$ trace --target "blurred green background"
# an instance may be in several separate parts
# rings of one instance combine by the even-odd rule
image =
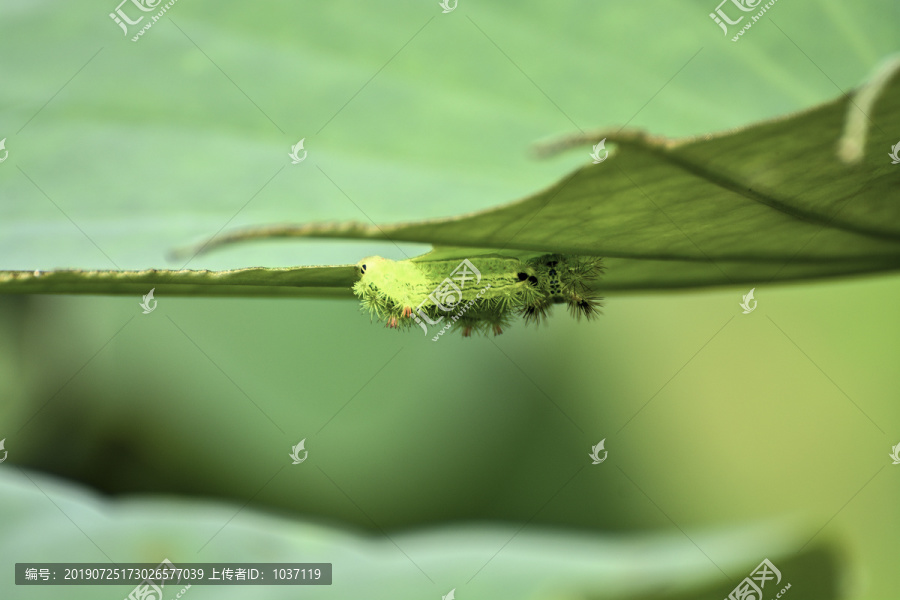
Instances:
[[[886,455],[900,439],[897,312],[900,276],[757,288],[758,310],[743,316],[738,304],[746,288],[609,298],[599,322],[577,324],[562,310],[541,330],[518,324],[497,339],[431,339],[372,326],[352,301],[158,298],[158,310],[143,316],[136,298],[72,297],[0,298],[0,435],[10,453],[7,464],[53,473],[113,494],[164,494],[223,499],[309,520],[378,532],[468,521],[552,526],[568,532],[631,533],[717,528],[787,514],[803,518],[844,545],[849,598],[896,597],[900,470]],[[533,142],[582,129],[624,125],[674,137],[720,131],[809,107],[857,86],[897,43],[898,3],[780,2],[736,44],[708,18],[716,2],[461,2],[454,12],[442,15],[436,2],[326,3],[179,2],[135,44],[107,16],[116,4],[6,1],[0,7],[0,132],[10,156],[0,167],[0,269],[172,268],[165,251],[227,228],[280,221],[355,220],[382,222],[453,215],[513,200],[542,188],[589,159],[585,150],[538,163],[526,154]],[[189,269],[349,263],[372,253],[399,259],[427,250],[426,246],[326,241],[279,242],[243,246],[192,260]],[[291,446],[306,438],[307,464],[285,467]],[[590,447],[605,438],[609,460],[590,466]],[[303,137],[308,160],[293,166],[286,153]]]

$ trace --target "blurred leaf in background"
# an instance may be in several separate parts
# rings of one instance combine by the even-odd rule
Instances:
[[[0,552],[6,563],[27,562],[23,557],[41,556],[43,561],[64,560],[76,550],[84,562],[93,560],[104,564],[112,553],[122,562],[170,562],[185,569],[203,549],[204,562],[307,562],[332,563],[332,584],[325,586],[276,586],[191,586],[187,591],[172,582],[163,593],[169,598],[181,590],[183,597],[222,599],[256,597],[272,599],[376,596],[406,599],[437,597],[451,588],[461,597],[651,599],[723,597],[758,565],[757,554],[766,553],[779,578],[762,584],[765,590],[794,589],[822,600],[840,597],[839,554],[826,544],[816,543],[795,554],[794,549],[810,532],[795,524],[764,522],[722,531],[697,531],[692,540],[679,533],[651,536],[602,536],[537,528],[524,532],[512,525],[436,527],[374,539],[333,527],[323,527],[300,520],[264,515],[214,503],[131,499],[111,506],[76,486],[31,473],[2,474],[0,484],[8,518],[0,523],[5,546]],[[128,587],[66,586],[21,586],[19,594],[36,599],[65,597],[71,600],[124,596]],[[716,553],[719,562],[713,566],[700,547]],[[61,547],[48,547],[44,540],[52,537]],[[71,525],[73,521],[90,532],[90,536]],[[264,578],[271,581],[273,574],[265,571]],[[737,574],[731,581],[725,571]]]

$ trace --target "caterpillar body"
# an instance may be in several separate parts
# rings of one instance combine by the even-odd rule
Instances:
[[[548,316],[553,304],[566,303],[573,317],[592,319],[599,315],[603,300],[591,288],[591,283],[604,271],[599,257],[547,254],[527,261],[496,255],[479,256],[474,260],[397,261],[371,255],[357,263],[360,278],[352,288],[361,302],[362,309],[391,328],[408,329],[417,324],[428,334],[428,325],[436,325],[447,319],[444,329],[450,326],[461,331],[465,338],[475,332],[500,334],[511,322],[514,316],[522,316],[527,323],[541,323]]]

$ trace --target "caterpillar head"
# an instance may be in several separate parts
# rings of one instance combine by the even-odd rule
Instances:
[[[361,299],[361,308],[369,313],[371,317],[385,322],[387,327],[397,329],[409,329],[413,324],[413,307],[418,306],[423,299],[416,289],[421,286],[421,275],[415,265],[408,261],[394,261],[377,256],[369,256],[356,263],[359,279],[353,286],[353,291]]]
[[[381,320],[388,320],[391,316],[392,308],[390,303],[378,289],[373,280],[377,275],[380,264],[386,259],[378,256],[370,256],[358,261],[356,268],[359,279],[353,286],[353,291],[361,299],[361,309],[369,313],[371,317]]]
[[[377,270],[379,266],[387,260],[379,256],[374,255],[362,259],[357,264],[357,272],[361,277],[371,272],[373,268]]]

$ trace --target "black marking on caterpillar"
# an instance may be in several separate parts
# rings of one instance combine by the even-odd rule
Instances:
[[[417,324],[428,335],[428,326],[444,322],[439,336],[450,327],[461,329],[464,338],[476,333],[499,335],[511,322],[514,316],[522,316],[527,323],[539,323],[546,320],[554,304],[566,303],[573,317],[592,319],[601,314],[602,300],[591,288],[591,283],[603,273],[602,260],[597,257],[548,254],[527,261],[495,255],[478,257],[474,262],[450,260],[416,262],[391,260],[376,256],[368,257],[358,263],[360,279],[353,285],[353,291],[360,299],[362,309],[391,328],[408,329]]]

